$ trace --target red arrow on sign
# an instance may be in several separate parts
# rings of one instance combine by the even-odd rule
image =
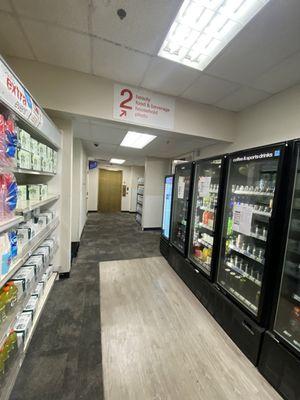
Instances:
[[[124,116],[128,115],[127,114],[126,110],[121,110],[120,117]]]

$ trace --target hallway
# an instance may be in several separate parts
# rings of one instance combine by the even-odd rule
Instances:
[[[88,218],[83,234],[77,258],[72,267],[70,279],[57,281],[51,293],[21,369],[10,400],[103,400],[101,347],[100,324],[99,262],[104,261],[150,257],[159,255],[159,240],[160,234],[156,231],[142,232],[134,219],[134,215],[125,213],[109,214],[91,213]]]

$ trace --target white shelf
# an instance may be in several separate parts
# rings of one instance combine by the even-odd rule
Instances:
[[[21,202],[18,203],[16,210],[17,213],[23,213],[21,214],[27,213],[45,205],[46,205],[51,202],[58,200],[60,196],[58,195],[49,195],[48,197],[42,200],[28,200]]]
[[[212,227],[201,222],[200,221],[199,226],[204,228],[213,232],[214,231],[213,227]]]
[[[214,214],[215,210],[216,209],[213,209],[206,207],[199,207],[201,210],[206,211],[213,212]]]
[[[54,230],[58,226],[59,222],[59,218],[57,217],[52,221],[48,225],[29,241],[27,245],[23,248],[21,253],[17,257],[12,264],[10,269],[6,275],[0,277],[0,288],[10,279],[27,260],[37,248]]]
[[[264,258],[261,259],[244,250],[243,250],[240,248],[231,244],[229,246],[230,250],[231,249],[238,253],[239,253],[263,265],[264,265]]]
[[[249,236],[260,240],[262,241],[266,241],[267,239],[267,237],[262,235],[256,234],[252,232],[251,232]]]
[[[274,193],[273,192],[269,192],[249,191],[245,191],[236,190],[232,191],[233,194],[242,195],[257,196],[274,197]]]
[[[23,174],[39,175],[48,176],[53,176],[57,175],[55,173],[40,171],[17,168],[15,168],[12,170],[16,175],[16,173]]]
[[[54,272],[49,278],[44,289],[43,296],[39,301],[32,325],[25,343],[23,348],[19,349],[19,353],[14,361],[14,365],[10,367],[9,375],[6,378],[5,386],[1,387],[1,391],[0,396],[1,400],[9,400],[10,396],[12,390],[23,362],[29,345],[42,312],[54,283],[57,276],[57,273]]]
[[[24,221],[24,220],[23,216],[15,216],[11,218],[0,222],[0,233],[8,230],[14,227],[15,226],[19,225],[20,223]]]
[[[198,239],[198,242],[202,244],[206,247],[208,248],[212,248],[213,246],[213,245],[209,243],[202,239]]]
[[[262,211],[259,211],[253,210],[253,214],[258,215],[260,215],[265,216],[270,218],[271,217],[271,213]]]
[[[226,262],[225,265],[232,270],[236,272],[240,275],[247,278],[249,280],[254,283],[258,286],[261,287],[261,281],[260,281],[257,279],[256,279],[249,274],[239,268],[234,266],[232,263],[228,262]]]

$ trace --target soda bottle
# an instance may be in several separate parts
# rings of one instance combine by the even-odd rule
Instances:
[[[0,326],[5,321],[6,317],[6,309],[5,298],[3,290],[1,290],[0,295]]]
[[[10,281],[11,282],[8,282],[6,286],[10,287],[9,288],[11,300],[11,308],[14,307],[17,301],[18,295],[18,290],[14,282]]]

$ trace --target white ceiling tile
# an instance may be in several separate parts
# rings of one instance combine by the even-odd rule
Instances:
[[[208,104],[212,104],[223,98],[223,97],[237,89],[239,86],[238,84],[229,82],[224,80],[209,76],[203,73],[182,95],[184,98],[195,101]]]
[[[1,0],[0,3],[0,10],[7,11],[12,11],[12,8],[10,4],[9,0]]]
[[[127,131],[116,128],[113,126],[102,126],[98,124],[95,124],[91,123],[91,134],[92,140],[97,140],[101,143],[109,143],[119,145],[123,139]]]
[[[254,89],[247,87],[242,87],[236,91],[228,96],[224,98],[220,101],[216,103],[217,106],[226,109],[233,111],[239,111],[247,107],[266,99],[272,95],[265,92]]]
[[[220,55],[208,67],[205,71],[213,75],[221,77],[251,86],[257,77],[261,75],[276,65],[284,59],[300,49],[300,4],[299,0],[289,0],[285,1],[272,1],[263,8],[261,12],[257,14],[253,21],[246,26]]]
[[[16,19],[9,14],[0,12],[0,53],[10,56],[16,56],[26,58],[33,59],[34,57],[31,50],[29,45]]]
[[[199,76],[199,71],[159,57],[155,57],[148,68],[141,86],[148,89],[161,92],[165,94],[177,96],[181,94],[187,87],[191,85],[194,80]]]
[[[79,71],[89,73],[90,71],[90,62],[91,58],[90,53],[90,40],[88,36],[46,24],[25,19],[22,20],[22,21],[26,34],[39,61]]]
[[[88,0],[38,0],[12,0],[17,13],[23,16],[49,22],[78,30],[84,32],[88,32]]]
[[[121,46],[119,46],[97,39],[93,39],[93,72],[97,75],[105,77],[113,80],[135,85],[138,85],[141,81],[149,63],[151,62],[151,57],[137,52],[131,51]]]
[[[95,7],[92,18],[93,32],[100,37],[137,49],[141,51],[153,54],[157,53],[172,22],[175,17],[180,6],[183,0],[132,0],[128,1],[120,0],[112,0],[108,1],[100,0],[93,1]],[[119,8],[124,8],[127,13],[126,18],[122,20],[116,15]]]
[[[300,51],[285,60],[261,76],[253,82],[253,86],[271,93],[277,93],[299,83],[300,81]]]

